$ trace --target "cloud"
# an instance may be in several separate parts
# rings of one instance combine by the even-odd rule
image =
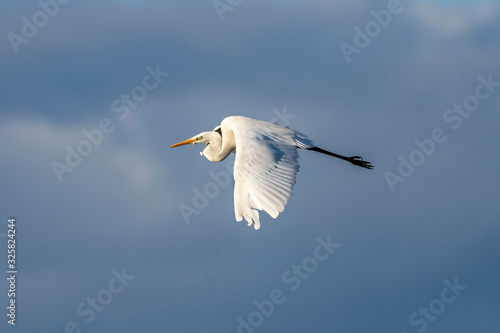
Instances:
[[[500,211],[497,204],[499,156],[495,145],[499,142],[496,94],[465,120],[461,129],[451,132],[442,118],[445,110],[474,92],[478,76],[490,73],[500,81],[498,31],[499,4],[490,1],[435,3],[414,1],[348,65],[338,45],[353,38],[355,28],[371,20],[370,11],[386,8],[387,2],[316,1],[302,2],[243,2],[221,23],[210,1],[71,2],[16,56],[5,37],[2,41],[0,99],[1,199],[6,214],[18,216],[25,284],[21,285],[26,323],[58,332],[74,315],[74,306],[105,287],[111,269],[126,266],[137,281],[93,323],[89,331],[177,329],[187,331],[236,331],[236,317],[251,312],[253,300],[263,300],[275,288],[282,287],[281,274],[311,254],[316,237],[331,234],[342,250],[314,274],[259,330],[271,332],[290,330],[400,331],[408,328],[408,315],[437,296],[444,278],[463,277],[471,287],[434,325],[446,327],[474,325],[481,316],[475,309],[495,299],[490,295],[499,274],[495,265]],[[226,116],[238,114],[269,121],[284,105],[294,117],[290,126],[309,135],[320,147],[343,154],[361,155],[376,165],[371,173],[308,151],[300,151],[301,170],[290,202],[276,221],[262,213],[262,228],[257,232],[234,220],[232,186],[228,186],[187,226],[177,205],[193,201],[193,190],[213,181],[208,172],[224,170],[225,163],[213,164],[198,154],[202,147],[168,150],[169,145],[216,126]],[[423,140],[436,127],[446,128],[449,138],[392,194],[382,174],[398,167],[398,155],[406,156],[415,148],[414,139]],[[106,116],[117,126],[60,184],[51,167],[53,161],[65,162],[67,145],[74,148],[85,138],[81,130],[94,128]],[[123,121],[109,109],[112,101],[142,82],[145,67],[158,64],[172,75]],[[20,29],[21,17],[37,10],[37,3],[11,2],[0,14],[0,35]],[[40,312],[37,307],[49,298],[51,311]]]
[[[461,35],[475,29],[479,26],[497,24],[495,19],[500,8],[497,2],[489,1],[481,1],[483,2],[466,4],[465,7],[459,6],[443,6],[438,3],[418,2],[414,4],[415,15],[420,19],[421,27],[427,29],[431,32],[442,34],[448,38]]]
[[[112,139],[113,133],[105,135],[102,145],[94,146],[92,154],[83,157],[82,163],[71,172],[63,174],[63,183],[59,182],[51,165],[54,160],[66,165],[67,145],[75,149],[78,143],[86,139],[81,130],[92,126],[58,126],[47,121],[21,120],[4,121],[1,126],[0,139],[3,151],[10,157],[3,166],[4,170],[22,170],[15,179],[21,184],[28,182],[27,174],[32,185],[39,189],[44,188],[47,194],[53,194],[66,204],[69,212],[79,206],[86,197],[101,200],[107,205],[115,205],[119,202],[124,205],[122,209],[146,219],[165,215],[171,207],[167,205],[171,195],[164,186],[166,168],[161,160],[151,155],[149,148],[136,143],[132,145],[124,144]],[[135,204],[127,206],[127,202]]]

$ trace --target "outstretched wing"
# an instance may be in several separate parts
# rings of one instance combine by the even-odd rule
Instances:
[[[224,119],[221,125],[230,128],[233,132],[236,145],[236,153],[234,169],[234,177],[235,181],[234,196],[235,217],[237,221],[246,220],[249,226],[253,223],[255,229],[260,229],[260,224],[258,210],[263,210],[275,219],[282,212],[290,197],[299,167],[297,146],[313,146],[312,142],[299,133],[286,127],[249,118],[236,116]]]

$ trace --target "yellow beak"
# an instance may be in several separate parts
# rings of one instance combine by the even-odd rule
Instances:
[[[192,138],[185,140],[175,144],[169,147],[172,148],[188,144],[194,143],[195,139],[196,138]]]

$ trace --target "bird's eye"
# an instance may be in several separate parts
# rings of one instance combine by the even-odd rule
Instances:
[[[203,138],[204,137],[200,136],[195,139],[197,140],[202,140]]]

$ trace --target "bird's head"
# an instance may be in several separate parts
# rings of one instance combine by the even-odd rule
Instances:
[[[200,133],[193,137],[189,139],[182,141],[171,146],[169,147],[172,148],[189,144],[205,143],[209,143],[214,139],[214,135],[219,135],[213,131],[209,131],[211,132],[204,132]]]
[[[213,131],[203,132],[189,139],[182,141],[169,147],[171,148],[189,144],[205,143],[205,146],[203,152],[199,152],[201,156],[205,156],[208,160],[213,161],[220,161],[226,158],[227,154],[225,155],[220,152],[222,145],[222,131],[220,126],[217,126]]]

